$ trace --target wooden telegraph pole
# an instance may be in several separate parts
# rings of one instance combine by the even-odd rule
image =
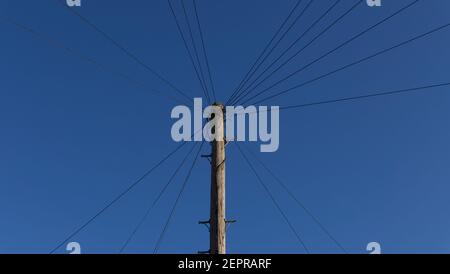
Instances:
[[[217,117],[217,123],[214,132],[219,137],[212,141],[211,168],[211,190],[210,213],[210,247],[209,254],[226,254],[226,232],[225,199],[225,149],[226,141],[224,135],[224,106],[220,104],[215,103],[214,106],[219,107],[221,111],[220,110],[221,117]]]

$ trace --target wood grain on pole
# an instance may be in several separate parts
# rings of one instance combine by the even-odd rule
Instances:
[[[226,254],[226,238],[225,193],[225,150],[224,127],[224,122],[223,105],[217,105],[220,109],[221,117],[218,118],[215,130],[216,136],[222,137],[211,142],[212,150],[211,195],[210,220],[210,254]]]

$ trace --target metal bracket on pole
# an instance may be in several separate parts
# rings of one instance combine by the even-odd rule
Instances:
[[[198,254],[202,255],[209,254],[210,254],[210,253],[209,249],[208,251],[198,251]]]
[[[209,155],[201,155],[201,158],[206,158],[210,163],[211,165],[212,163],[212,155],[211,154]]]
[[[236,220],[225,220],[226,228],[227,231],[228,229],[228,227],[232,224],[234,224],[238,221]]]
[[[207,221],[199,221],[198,224],[203,225],[205,225],[210,233],[210,222],[209,220]],[[208,251],[198,251],[197,253],[201,255],[209,254],[211,253],[209,249]]]
[[[199,221],[200,226],[201,225],[205,225],[210,233],[210,221]]]

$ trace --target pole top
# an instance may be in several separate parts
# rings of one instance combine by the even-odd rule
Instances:
[[[225,107],[223,103],[219,102],[215,102],[211,105],[214,106],[216,106],[221,108],[224,109]]]

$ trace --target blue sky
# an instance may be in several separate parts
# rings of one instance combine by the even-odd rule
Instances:
[[[170,111],[177,103],[153,94],[151,88],[167,93],[174,92],[55,1],[1,1],[1,14],[43,33],[113,69],[146,84],[139,86],[93,65],[9,24],[1,23],[0,151],[0,253],[48,253],[62,240],[168,153],[176,147],[170,136]],[[280,151],[259,156],[293,191],[342,245],[351,253],[366,253],[365,248],[369,242],[379,242],[384,253],[448,253],[450,249],[449,191],[450,131],[448,124],[450,97],[447,87],[411,94],[369,99],[281,112]],[[198,4],[214,81],[220,101],[226,100],[297,1],[249,0],[211,1],[199,0]],[[166,1],[85,0],[77,10],[192,97],[203,95],[175,25]],[[266,104],[283,106],[364,94],[372,92],[448,82],[450,30],[446,29],[433,35],[321,80]],[[233,253],[300,253],[304,251],[232,144],[227,151],[227,216],[238,221],[228,232],[228,252]],[[443,0],[422,0],[416,5],[291,79],[276,89],[288,88],[449,22],[450,2]],[[80,242],[84,253],[117,253],[147,208],[188,150],[186,146],[133,191],[71,240]],[[196,166],[161,246],[160,253],[194,253],[208,248],[208,230],[196,223],[209,217],[209,163],[201,158]],[[411,2],[404,0],[384,0],[381,8],[361,6],[278,74],[270,83],[303,66],[359,32]],[[261,166],[255,165],[312,253],[336,253],[341,251],[264,171]],[[132,253],[151,253],[187,171],[186,165],[126,250]],[[278,54],[334,1],[317,0],[277,50]],[[308,41],[355,1],[344,0],[302,42]],[[257,152],[260,145],[248,143],[243,145]],[[176,11],[182,16],[181,5],[175,3]]]

